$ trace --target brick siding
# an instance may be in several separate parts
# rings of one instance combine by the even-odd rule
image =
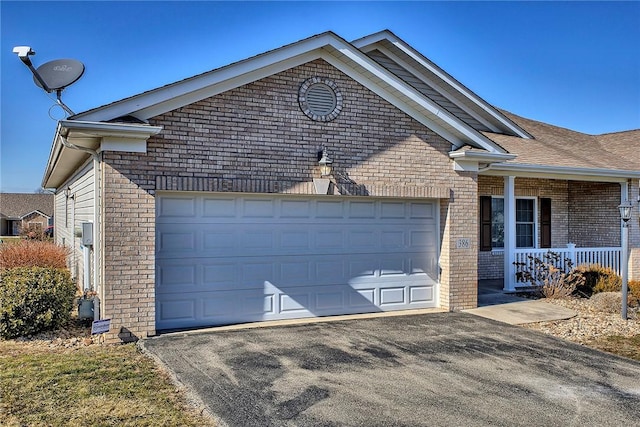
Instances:
[[[448,155],[451,145],[436,134],[322,60],[317,60],[150,119],[150,124],[163,126],[163,132],[149,140],[147,154],[105,153],[104,183],[105,287],[104,316],[113,318],[112,337],[128,340],[155,334],[154,296],[155,191],[166,190],[314,194],[312,179],[319,177],[316,154],[323,145],[333,160],[335,194],[401,197],[441,198],[441,306],[453,310],[474,307],[476,303],[477,247],[477,208],[476,173],[454,171]],[[331,78],[338,86],[345,100],[341,114],[332,122],[316,122],[309,119],[298,107],[298,89],[305,80],[314,76]],[[458,238],[469,238],[471,245],[470,249],[455,249]]]

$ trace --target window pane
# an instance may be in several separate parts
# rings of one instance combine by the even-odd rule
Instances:
[[[534,247],[534,237],[533,233],[534,229],[534,224],[516,224],[516,247],[521,248]]]
[[[504,200],[501,198],[492,198],[492,248],[504,248]]]
[[[492,198],[492,223],[500,223],[504,224],[504,200],[501,198]]]
[[[534,199],[516,199],[516,222],[534,222]]]
[[[504,225],[502,224],[492,224],[492,247],[495,248],[504,248]]]

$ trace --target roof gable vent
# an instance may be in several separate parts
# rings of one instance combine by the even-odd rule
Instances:
[[[301,110],[311,119],[317,121],[330,121],[336,118],[342,109],[342,96],[336,84],[332,80],[314,77],[305,81],[300,88],[299,93],[299,102]]]

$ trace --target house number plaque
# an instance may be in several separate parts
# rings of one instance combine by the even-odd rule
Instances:
[[[470,239],[468,238],[459,238],[458,240],[457,238],[456,248],[459,249],[470,249]]]

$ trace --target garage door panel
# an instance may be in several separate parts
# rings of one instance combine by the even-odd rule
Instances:
[[[166,322],[179,321],[177,320],[186,321],[192,321],[196,319],[196,311],[195,313],[196,301],[193,299],[172,299],[174,300],[162,301],[159,305],[159,318]]]
[[[427,302],[431,302],[435,301],[434,286],[411,286],[409,289],[409,295],[410,303]]]
[[[353,201],[347,205],[348,207],[347,214],[349,218],[358,219],[374,219],[376,216],[376,203],[373,201]]]
[[[172,222],[177,218],[196,217],[196,198],[193,196],[165,196],[158,200],[157,207],[157,219],[170,218]]]
[[[195,255],[202,257],[225,255],[239,256],[264,255],[265,250],[269,249],[269,254],[280,255],[373,253],[384,251],[386,253],[403,253],[415,251],[436,251],[436,244],[432,241],[437,238],[435,232],[410,228],[398,231],[396,226],[379,226],[375,229],[336,224],[327,226],[307,224],[302,225],[274,224],[257,226],[253,224],[248,226],[219,224],[178,224],[172,225],[164,224],[158,226],[157,241],[157,257],[191,257]]]
[[[317,200],[315,203],[315,219],[337,219],[345,217],[345,205],[343,201],[335,200]]]
[[[226,252],[235,249],[237,246],[237,233],[233,231],[220,231],[222,230],[208,231],[204,226],[201,230],[203,245],[201,249],[205,251]]]
[[[359,289],[353,289],[349,294],[349,306],[355,308],[376,307],[380,305],[376,297],[376,289],[372,287],[367,288]]]
[[[380,290],[380,306],[391,305],[407,305],[406,295],[406,291],[405,287],[398,286],[394,287],[384,288]]]
[[[435,212],[436,203],[425,203],[409,202],[410,212],[409,217],[412,219],[435,219]]]
[[[401,201],[393,202],[388,202],[382,201],[380,204],[380,217],[384,219],[404,219],[406,216],[406,203]]]
[[[216,199],[203,198],[202,205],[202,216],[205,218],[235,218],[237,212],[236,199],[232,198],[214,198]]]
[[[254,321],[393,310],[437,306],[437,247],[436,202],[383,199],[343,199],[327,197],[215,195],[198,196],[166,195],[158,195],[157,248],[157,326],[158,330]],[[180,208],[181,203],[186,205],[183,213]]]
[[[276,199],[254,198],[247,198],[249,197],[243,199],[242,203],[241,214],[243,218],[251,219],[256,218],[274,218],[276,211]]]

